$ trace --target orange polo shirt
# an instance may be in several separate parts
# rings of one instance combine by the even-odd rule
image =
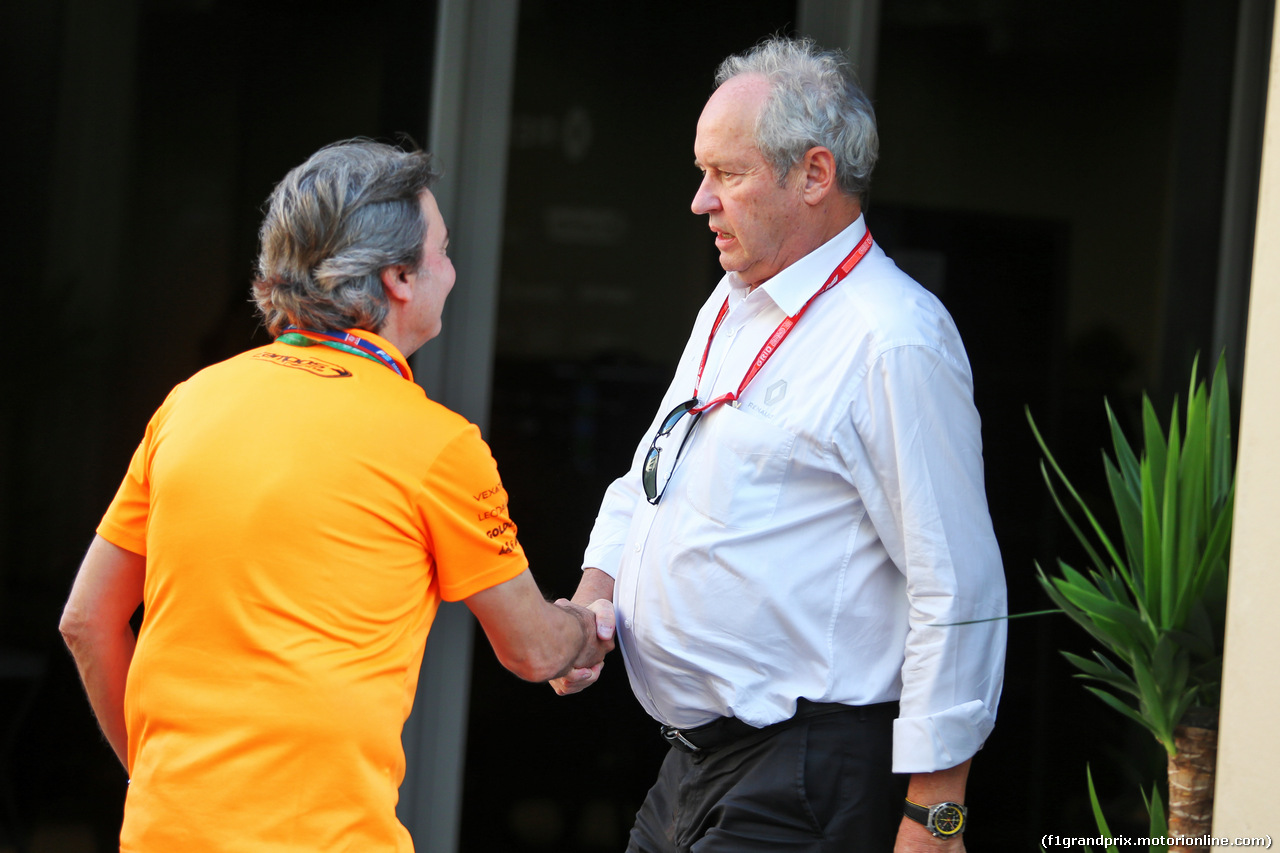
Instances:
[[[413,701],[427,634],[440,600],[459,600],[515,577],[527,567],[494,461],[475,426],[427,398],[421,388],[373,360],[325,346],[289,346],[277,342],[205,369],[173,390],[153,418],[98,532],[113,544],[147,556],[143,621],[125,692],[130,780],[121,839],[121,851],[410,851],[413,843],[393,813],[405,767],[400,735]],[[387,341],[361,333],[394,357],[408,377],[408,365]]]

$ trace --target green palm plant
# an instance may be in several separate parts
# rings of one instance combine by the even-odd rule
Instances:
[[[1115,457],[1102,456],[1121,546],[1117,546],[1053,457],[1028,410],[1028,420],[1046,459],[1041,469],[1056,506],[1083,547],[1090,565],[1084,572],[1058,560],[1059,576],[1050,576],[1037,564],[1040,583],[1055,605],[1103,646],[1089,658],[1063,652],[1093,693],[1111,707],[1150,731],[1167,751],[1169,774],[1169,827],[1171,834],[1192,837],[1208,834],[1212,810],[1212,785],[1222,657],[1221,647],[1234,489],[1234,459],[1231,436],[1230,405],[1224,361],[1220,359],[1208,391],[1193,365],[1184,425],[1175,399],[1166,435],[1147,396],[1143,395],[1141,455],[1135,454],[1108,403],[1106,407]],[[1065,503],[1055,483],[1063,488],[1071,501]]]
[[[1154,787],[1149,798],[1145,791],[1141,792],[1149,816],[1148,839],[1165,839],[1168,835],[1168,824],[1165,817],[1163,805],[1158,789]],[[1091,770],[1086,764],[1086,776],[1091,807],[1100,838],[1114,839],[1115,835],[1110,828],[1102,810],[1092,777]],[[1148,853],[1167,853],[1168,845],[1164,843],[1148,844]],[[1108,844],[1105,849],[1105,853],[1120,853],[1119,848],[1116,844]],[[1083,850],[1092,853],[1092,849],[1086,845]]]
[[[1148,814],[1148,833],[1147,838],[1157,842],[1148,845],[1148,853],[1168,853],[1168,844],[1164,843],[1168,835],[1168,825],[1158,787],[1153,786],[1150,797],[1144,791],[1140,791]],[[1102,809],[1092,776],[1091,769],[1086,763],[1086,780],[1091,808],[1100,839],[1111,839],[1113,842],[1116,837],[1111,829]],[[1103,853],[1120,853],[1118,844],[1108,843]],[[1086,844],[1080,844],[1081,849],[1087,853],[1093,853],[1092,848]],[[1041,853],[1047,852],[1042,837]]]

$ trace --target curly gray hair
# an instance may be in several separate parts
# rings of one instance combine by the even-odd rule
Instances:
[[[380,274],[387,266],[404,265],[416,269],[421,263],[426,227],[419,198],[441,175],[431,155],[365,139],[353,139],[327,145],[286,175],[270,195],[259,234],[261,246],[252,295],[273,338],[289,325],[313,329],[357,328],[377,332],[386,320],[388,305]]]
[[[866,192],[878,154],[878,138],[873,107],[858,85],[850,64],[840,52],[821,50],[811,39],[770,38],[742,54],[728,57],[718,68],[715,79],[716,87],[741,74],[759,74],[766,78],[771,88],[756,127],[756,143],[769,162],[780,185],[807,151],[816,145],[828,148],[835,157],[838,187],[846,194],[861,197]]]

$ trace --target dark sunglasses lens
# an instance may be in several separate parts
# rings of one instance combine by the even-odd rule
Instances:
[[[685,401],[676,406],[666,417],[659,428],[657,434],[660,436],[668,434],[685,414],[697,405],[697,398]]]
[[[661,450],[651,446],[642,471],[642,481],[647,500],[651,503],[656,503],[658,496],[657,478],[658,460]]]
[[[667,437],[675,427],[698,403],[696,398],[684,402],[675,407],[663,420],[650,446],[642,471],[642,482],[647,500],[656,505],[671,474],[670,470],[678,455],[679,447],[672,447],[669,452],[668,464],[661,467],[663,473],[660,476],[660,463],[663,448],[658,443]],[[689,427],[698,420],[700,412],[690,419]]]

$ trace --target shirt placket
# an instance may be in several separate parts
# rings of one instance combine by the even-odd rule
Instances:
[[[747,333],[752,323],[772,302],[764,291],[754,291],[736,304],[731,303],[730,309],[712,343],[698,396],[702,402],[731,391],[736,391],[751,363],[759,344],[753,349],[744,340],[752,337]],[[737,369],[726,369],[731,363]],[[746,346],[751,352],[742,352]]]
[[[712,341],[698,394],[701,401],[737,388],[756,350],[744,358],[734,358],[745,344],[741,343],[745,331],[751,323],[772,301],[762,292],[750,294],[743,300],[730,299],[730,308]],[[637,645],[643,640],[642,614],[638,611],[642,599],[642,584],[667,562],[665,550],[670,543],[660,538],[651,542],[652,529],[661,507],[645,504],[637,508],[643,516],[627,546],[633,552],[628,555],[633,567],[630,573],[631,602],[624,626]],[[633,655],[629,663],[636,680],[644,693],[641,703],[653,717],[665,720],[669,718],[658,705],[651,690],[648,676],[641,662],[642,655]],[[743,362],[739,375],[725,369],[727,364]],[[699,434],[696,428],[690,438],[691,446],[685,449],[686,454],[691,452]]]

